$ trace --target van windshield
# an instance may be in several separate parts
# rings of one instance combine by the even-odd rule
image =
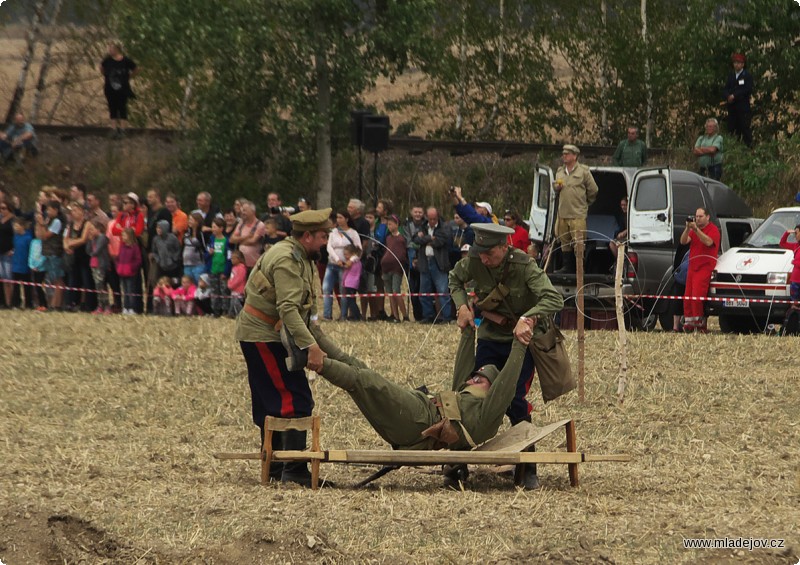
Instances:
[[[761,248],[778,248],[781,237],[787,231],[794,231],[796,225],[800,224],[800,209],[792,211],[775,212],[766,219],[743,244],[742,247]]]

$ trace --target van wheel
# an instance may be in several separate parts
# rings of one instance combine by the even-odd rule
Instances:
[[[749,334],[754,333],[758,333],[766,324],[756,320],[749,316],[739,316],[719,314],[719,322],[720,328],[723,333]]]

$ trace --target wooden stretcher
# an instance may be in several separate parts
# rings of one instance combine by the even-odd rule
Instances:
[[[357,485],[363,486],[402,466],[448,465],[467,464],[494,465],[567,464],[571,487],[579,486],[578,464],[590,462],[627,462],[632,458],[625,454],[590,454],[577,451],[577,440],[574,419],[564,419],[540,428],[528,422],[519,423],[472,450],[467,451],[431,450],[321,450],[319,446],[320,421],[318,416],[295,419],[281,419],[267,416],[265,423],[265,437],[261,452],[253,453],[215,453],[214,458],[226,460],[260,460],[262,464],[261,483],[267,484],[270,463],[291,461],[310,462],[312,469],[312,488],[317,489],[320,463],[378,464],[385,467]],[[290,430],[311,430],[312,445],[309,451],[272,451],[272,432]],[[547,452],[533,451],[536,443],[563,427],[566,435],[566,452]],[[519,468],[515,481],[518,485],[522,474]]]

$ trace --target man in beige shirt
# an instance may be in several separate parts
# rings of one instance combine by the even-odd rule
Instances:
[[[576,263],[574,251],[576,242],[583,239],[586,229],[586,219],[589,206],[596,200],[598,188],[588,166],[576,162],[581,151],[574,145],[568,144],[563,146],[562,157],[563,165],[557,170],[554,189],[559,196],[558,214],[555,228],[557,237],[560,242],[563,255],[562,267],[556,272],[561,274],[576,273]]]

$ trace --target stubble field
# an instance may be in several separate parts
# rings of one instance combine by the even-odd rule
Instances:
[[[757,336],[629,334],[629,381],[625,404],[616,403],[616,332],[587,332],[586,402],[581,405],[573,393],[544,407],[537,389],[531,391],[538,425],[569,417],[576,419],[579,450],[589,453],[629,453],[631,462],[582,464],[580,488],[570,488],[565,466],[540,466],[541,491],[516,491],[509,480],[485,468],[476,468],[465,491],[442,490],[441,477],[424,468],[397,470],[362,491],[350,488],[376,468],[322,465],[322,473],[338,487],[313,492],[292,486],[259,486],[259,467],[256,461],[220,461],[213,458],[215,451],[256,451],[259,433],[252,423],[246,373],[230,320],[42,314],[2,310],[0,362],[0,560],[7,564],[86,563],[516,563],[547,561],[585,563],[796,563],[800,554],[800,400],[796,354],[800,339]],[[370,365],[401,382],[438,389],[447,386],[457,338],[456,326],[391,325],[382,323],[327,323],[326,330],[339,343],[358,352]],[[344,393],[321,379],[314,382],[324,448],[386,448]],[[683,550],[683,538],[741,538],[785,539],[783,550]],[[563,449],[561,433],[540,443],[545,449]],[[566,332],[575,359],[575,332]]]

